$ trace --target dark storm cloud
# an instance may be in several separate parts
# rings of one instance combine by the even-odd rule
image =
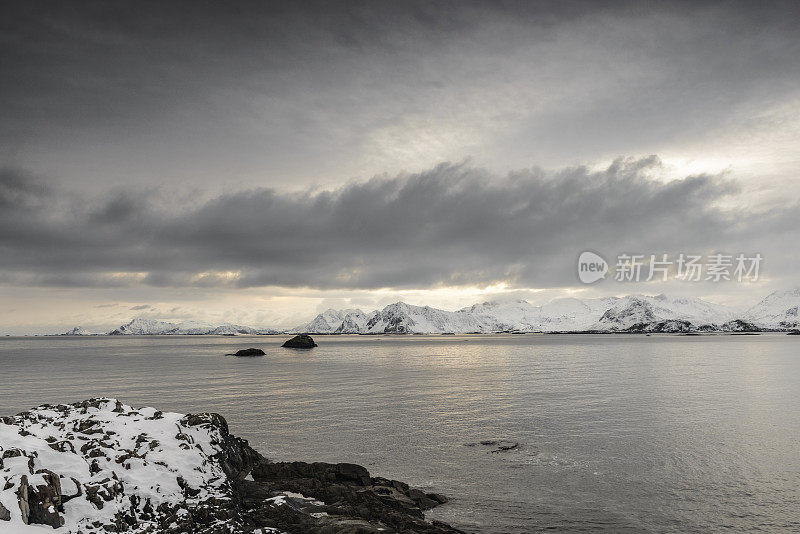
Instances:
[[[65,286],[244,287],[271,285],[329,288],[422,287],[504,281],[519,286],[572,285],[574,256],[586,247],[603,252],[777,251],[766,260],[775,275],[796,272],[794,253],[779,241],[797,238],[798,210],[788,189],[785,207],[760,212],[724,206],[749,204],[725,176],[698,175],[666,183],[650,176],[660,166],[656,158],[620,160],[601,172],[573,166],[555,173],[529,169],[507,175],[481,168],[521,168],[537,160],[547,167],[565,167],[564,162],[608,160],[608,154],[661,153],[661,147],[698,147],[715,135],[737,135],[748,146],[751,122],[766,116],[791,129],[793,117],[786,117],[800,81],[797,2],[205,2],[201,1],[59,2],[3,2],[0,12],[0,161],[14,163],[0,172],[0,282],[10,284]],[[335,187],[345,177],[386,171],[386,176]],[[324,187],[300,193],[285,192],[321,176]],[[471,154],[481,165],[432,165],[435,161],[460,160]],[[427,169],[422,173],[392,177],[397,169]]]
[[[19,232],[0,230],[0,268],[6,283],[69,286],[121,286],[125,285],[235,287],[268,286],[332,288],[424,287],[504,282],[521,287],[574,285],[573,261],[585,248],[609,253],[630,252],[778,252],[787,261],[792,254],[781,250],[781,240],[796,238],[800,212],[796,205],[761,213],[722,207],[721,201],[739,200],[737,184],[723,176],[698,175],[665,182],[656,178],[662,164],[653,156],[639,159],[620,159],[599,172],[577,167],[554,172],[523,170],[499,177],[466,164],[442,164],[424,173],[354,182],[337,189],[284,194],[271,189],[242,190],[175,211],[137,193],[88,198],[73,191],[39,189],[42,200],[0,212],[2,229],[13,223]],[[4,175],[17,191],[30,191],[31,177],[8,169]]]
[[[489,7],[464,2],[456,10],[452,4],[421,2],[392,3],[352,2],[340,5],[328,2],[241,2],[227,3],[196,1],[5,2],[0,13],[0,54],[5,80],[0,86],[0,102],[3,106],[2,137],[11,142],[44,134],[42,127],[58,128],[57,134],[67,134],[70,128],[97,127],[106,132],[143,124],[164,113],[175,118],[208,103],[214,92],[229,88],[258,91],[271,98],[290,92],[319,74],[330,73],[330,64],[350,53],[376,55],[399,52],[417,36],[436,43],[474,27]],[[536,8],[524,7],[538,27],[578,15],[584,2],[565,7],[558,2],[548,2]],[[500,5],[493,7],[499,15],[506,11]],[[535,14],[547,14],[539,21]]]
[[[17,169],[5,168],[0,168],[0,208],[7,209],[12,209],[24,207],[46,195],[47,190],[44,184],[31,175]]]
[[[5,1],[0,8],[0,155],[35,171],[58,173],[59,179],[99,186],[131,180],[150,183],[181,179],[207,185],[232,175],[255,185],[273,185],[334,175],[333,182],[354,175],[368,176],[384,170],[415,169],[471,155],[499,168],[527,166],[533,161],[554,165],[621,154],[659,152],[664,145],[695,141],[739,118],[742,108],[759,108],[784,101],[798,84],[797,2],[286,2],[120,1],[71,2]]]

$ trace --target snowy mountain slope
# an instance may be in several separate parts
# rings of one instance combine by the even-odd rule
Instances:
[[[695,297],[681,297],[673,298],[662,294],[654,297],[645,297],[658,304],[659,307],[668,310],[676,316],[672,318],[687,320],[696,324],[719,324],[733,319],[739,312],[737,309],[722,305],[708,302]]]
[[[299,326],[293,330],[314,333],[359,333],[363,334],[392,333],[472,333],[518,331],[541,331],[578,330],[585,329],[597,321],[606,307],[617,299],[607,298],[583,301],[576,299],[558,299],[542,307],[535,306],[523,300],[507,302],[486,302],[452,312],[425,306],[415,306],[400,302],[387,306],[381,310],[366,315],[359,311],[345,310],[339,314],[332,310],[318,316],[308,324]],[[339,317],[344,317],[338,327],[331,322]]]
[[[144,318],[136,318],[112,331],[108,335],[214,335],[261,334],[274,334],[279,332],[269,329],[257,329],[245,326],[231,324],[213,325],[192,321],[177,323],[167,322]]]
[[[215,327],[206,333],[212,335],[269,335],[281,333],[277,330],[266,328],[255,328],[233,324],[225,324]]]
[[[773,292],[743,314],[743,319],[763,328],[770,329],[795,329],[800,327],[800,318],[797,311],[800,310],[800,289],[790,290]]]
[[[727,307],[707,302],[697,298],[674,298],[663,295],[654,296],[633,295],[624,297],[608,297],[592,299],[563,298],[554,300],[542,306],[535,306],[524,300],[497,302],[493,301],[481,303],[452,312],[425,306],[414,306],[399,302],[366,315],[359,310],[328,310],[310,322],[292,330],[313,333],[354,333],[367,334],[390,333],[478,333],[516,331],[533,332],[584,331],[588,330],[611,331],[625,330],[634,326],[651,325],[652,331],[678,331],[710,325],[711,329],[720,329],[721,325],[736,318],[735,311]]]
[[[143,318],[135,318],[128,323],[120,326],[116,329],[108,333],[111,335],[152,335],[165,334],[169,333],[177,328],[177,324],[149,319]]]
[[[305,325],[301,325],[291,330],[294,333],[317,333],[321,334],[330,333],[336,333],[343,325],[346,319],[349,325],[359,328],[363,328],[367,321],[365,313],[358,309],[345,309],[341,310],[329,309],[318,315]],[[347,332],[350,333],[358,333],[356,332]]]
[[[365,314],[360,310],[354,310],[345,315],[340,325],[336,328],[335,333],[346,334],[359,333],[365,331],[370,320],[379,313],[377,310],[372,312],[369,314]]]
[[[479,332],[486,331],[483,324],[472,315],[446,311],[426,306],[414,306],[401,302],[397,302],[382,309],[373,311],[367,314],[358,309],[338,310],[329,310],[317,316],[310,322],[292,329],[291,332],[299,332],[323,334],[332,333],[348,333],[367,334],[390,333],[439,333],[462,332]]]
[[[499,331],[530,330],[534,324],[538,324],[540,315],[538,308],[523,300],[501,302],[491,301],[478,304],[457,311],[456,313],[466,316],[470,315],[476,318],[482,326],[481,331]]]
[[[451,333],[482,332],[486,331],[485,326],[473,315],[441,310],[427,306],[413,306],[402,302],[398,302],[387,306],[377,313],[373,314],[366,325],[367,333]]]
[[[549,332],[557,331],[608,330],[623,330],[637,324],[652,323],[668,320],[678,320],[687,321],[697,326],[709,324],[719,325],[733,318],[733,310],[694,298],[671,298],[664,295],[653,296],[634,295],[623,297],[608,297],[593,299],[561,298],[541,306],[534,306],[524,301],[503,303],[491,302],[476,305],[459,311],[472,314],[481,318],[488,331],[499,331],[508,330]]]
[[[533,327],[534,331],[578,331],[588,329],[605,311],[619,300],[615,297],[604,297],[606,298],[588,299],[566,298],[556,299],[540,307],[540,316],[539,323]]]
[[[535,306],[523,300],[502,303],[488,302],[460,310],[459,312],[477,314],[486,326],[486,331],[523,331],[542,332],[586,330],[600,318],[604,311],[614,304],[618,299],[614,297],[591,299],[562,298],[554,300],[542,306]]]
[[[643,325],[668,321],[682,321],[690,323],[694,328],[712,325],[716,327],[735,318],[735,311],[727,307],[710,303],[697,298],[672,298],[662,294],[657,296],[631,295],[619,299],[608,309],[604,312],[598,321],[588,329],[593,330],[625,330],[638,325]]]
[[[89,331],[83,327],[77,326],[70,330],[60,335],[69,336],[81,336],[100,335]]]

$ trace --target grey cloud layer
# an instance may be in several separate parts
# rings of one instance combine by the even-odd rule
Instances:
[[[50,2],[5,2],[0,9],[0,61],[5,78],[0,88],[0,155],[43,173],[58,169],[61,179],[96,186],[133,180],[152,183],[164,179],[213,183],[223,176],[251,184],[281,185],[281,181],[341,180],[391,170],[424,168],[438,162],[472,156],[496,168],[523,167],[535,162],[549,166],[607,158],[607,154],[660,153],[676,145],[690,145],[754,119],[763,108],[795,98],[800,75],[797,2],[613,2],[591,1],[513,2]]]
[[[143,284],[158,286],[307,286],[321,288],[420,288],[442,285],[507,283],[521,287],[574,286],[573,263],[578,253],[586,248],[608,253],[639,252],[775,251],[774,276],[796,274],[793,254],[781,246],[781,240],[798,238],[799,207],[793,205],[757,213],[738,208],[719,208],[719,201],[737,198],[737,184],[723,176],[701,175],[665,182],[658,179],[659,159],[619,159],[606,169],[594,173],[581,166],[554,172],[523,170],[499,177],[466,164],[442,164],[426,172],[351,183],[338,189],[285,193],[270,189],[242,190],[178,209],[171,208],[157,195],[123,191],[95,199],[55,186],[48,187],[31,175],[6,169],[0,175],[0,283],[71,286],[119,286]]]

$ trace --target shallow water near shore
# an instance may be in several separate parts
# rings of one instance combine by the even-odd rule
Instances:
[[[451,497],[451,502],[427,514],[470,532],[517,533],[543,530],[636,532],[799,531],[800,522],[800,337],[772,334],[758,336],[511,335],[481,336],[317,336],[318,347],[308,352],[279,348],[286,336],[244,337],[181,336],[0,338],[0,415],[9,415],[42,403],[70,402],[97,396],[113,396],[129,404],[182,412],[215,411],[225,415],[233,431],[271,459],[360,463],[375,475],[399,479]],[[224,355],[249,346],[265,350],[264,357],[240,358]],[[479,441],[517,441],[521,446],[505,452]]]

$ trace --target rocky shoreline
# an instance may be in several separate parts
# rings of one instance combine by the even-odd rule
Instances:
[[[88,534],[103,532],[233,534],[354,534],[382,532],[440,534],[461,532],[445,524],[425,520],[424,511],[448,501],[444,496],[415,489],[402,482],[373,476],[360,465],[269,461],[248,445],[247,441],[230,434],[224,417],[214,413],[188,414],[164,413],[152,408],[135,409],[114,399],[101,398],[65,405],[44,405],[11,417],[0,417],[0,532],[40,532],[43,525],[61,532]]]

